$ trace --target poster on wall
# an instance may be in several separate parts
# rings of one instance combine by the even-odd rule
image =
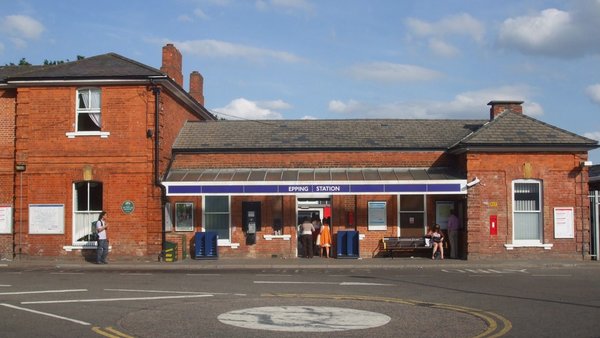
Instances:
[[[64,204],[29,204],[29,234],[64,234]]]
[[[175,206],[176,219],[175,228],[176,231],[194,231],[193,214],[193,203],[189,202],[185,203],[176,203]]]
[[[12,232],[12,207],[8,206],[0,206],[0,234],[11,234]]]
[[[558,207],[554,209],[554,238],[574,238],[574,207]]]
[[[387,223],[386,202],[384,201],[374,201],[372,202],[368,202],[368,230],[387,230]]]
[[[436,204],[436,224],[439,224],[441,229],[447,229],[447,227],[448,219],[450,215],[450,211],[453,210],[454,206],[454,202],[450,201],[437,201]]]

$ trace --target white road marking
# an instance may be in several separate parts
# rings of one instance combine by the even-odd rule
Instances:
[[[189,273],[185,275],[190,276],[221,276],[221,274],[217,274],[203,273]]]
[[[255,284],[306,284],[329,285],[352,286],[366,285],[365,286],[371,285],[372,286],[389,286],[394,284],[369,283],[357,282],[313,282],[293,281],[254,281]]]
[[[573,275],[569,274],[534,274],[531,276],[538,277],[570,277]]]
[[[128,276],[148,276],[153,274],[151,273],[122,273],[119,275]]]
[[[49,274],[56,275],[82,275],[85,273],[81,272],[53,272]]]
[[[0,303],[0,305],[10,308],[29,312],[37,314],[39,314],[51,317],[68,321],[87,326],[91,325],[92,324],[86,322],[66,317],[56,315],[44,312],[34,310],[20,307],[4,303]]]
[[[0,287],[10,287],[13,285],[6,285],[2,284],[1,286],[0,284]]]
[[[150,297],[138,297],[116,298],[90,299],[79,299],[67,300],[45,301],[39,301],[21,302],[21,304],[46,304],[69,303],[75,303],[98,302],[105,302],[122,301],[145,300],[152,300],[173,299],[192,298],[209,297],[213,296],[209,294],[202,294],[200,295],[192,295],[172,296]]]
[[[1,293],[0,294],[1,295],[16,295],[33,294],[54,293],[78,292],[84,292],[89,290],[85,289],[71,289],[69,290],[53,290],[33,291],[9,292]]]
[[[214,295],[215,293],[204,292],[186,291],[179,291],[159,290],[147,290],[127,289],[103,289],[106,291],[130,292],[137,292],[158,293],[164,293],[185,294],[197,294]]]
[[[257,274],[254,276],[263,277],[290,277],[294,275],[289,274]]]

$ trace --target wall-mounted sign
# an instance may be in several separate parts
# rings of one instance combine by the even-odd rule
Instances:
[[[64,204],[29,204],[29,234],[64,234],[64,227],[65,223],[64,216]]]
[[[12,233],[12,207],[8,206],[0,206],[0,234],[8,234]]]
[[[574,238],[574,207],[558,207],[554,209],[554,238]]]
[[[387,230],[387,223],[386,202],[384,201],[372,201],[368,203],[368,230]]]
[[[133,202],[129,200],[127,200],[123,202],[121,206],[121,210],[126,214],[130,214],[134,211],[135,207],[135,206]]]

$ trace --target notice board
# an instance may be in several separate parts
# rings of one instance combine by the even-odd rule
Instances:
[[[29,204],[29,234],[64,234],[64,204]]]
[[[574,238],[574,207],[558,207],[554,209],[554,238]]]
[[[12,233],[12,207],[8,206],[0,206],[0,234],[8,234]]]

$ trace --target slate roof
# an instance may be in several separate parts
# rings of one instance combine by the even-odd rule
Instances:
[[[484,120],[415,120],[387,119],[339,120],[281,120],[235,121],[223,120],[207,122],[189,122],[184,125],[174,144],[173,152],[213,152],[283,150],[401,150],[416,151],[439,150],[443,151],[450,150],[459,152],[465,148],[489,147],[520,150],[531,148],[550,150],[564,149],[585,151],[598,147],[598,142],[547,124],[527,116],[506,111],[492,121]]]
[[[197,123],[193,122],[186,123],[180,132],[174,144],[174,150],[187,151],[218,151],[222,152],[244,150],[354,150],[393,149],[444,150],[482,126],[487,121],[443,120],[363,119],[365,120],[279,120],[237,121],[223,120]]]
[[[562,145],[566,146],[570,145],[591,146],[597,144],[597,141],[586,138],[554,126],[545,123],[523,114],[506,111],[460,142],[461,144],[470,146],[477,145],[525,146],[540,145],[548,146],[557,145]]]
[[[144,78],[152,76],[165,76],[160,70],[148,66],[127,58],[115,53],[108,53],[100,55],[55,65],[43,66],[24,66],[18,67],[12,66],[4,67],[0,67],[0,80],[7,81],[53,79],[114,78]]]

